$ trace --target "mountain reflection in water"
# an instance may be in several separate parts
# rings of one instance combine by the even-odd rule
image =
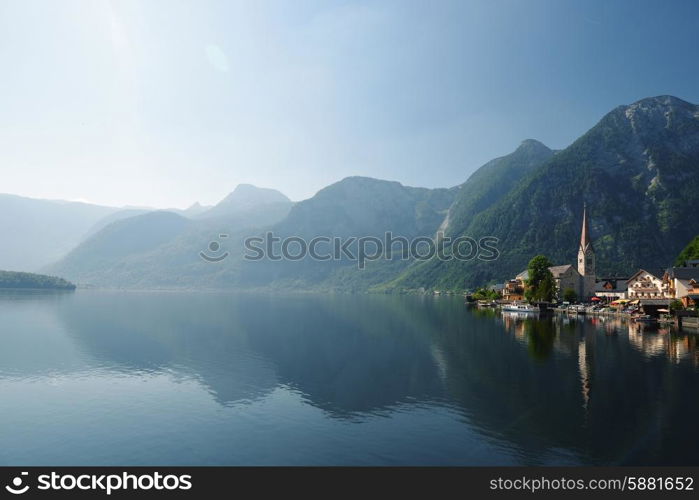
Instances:
[[[605,318],[535,318],[491,311],[470,310],[456,297],[344,295],[289,295],[80,291],[74,294],[0,294],[1,333],[4,347],[0,353],[0,396],[12,410],[0,416],[0,463],[317,464],[699,464],[699,440],[690,425],[698,416],[699,353],[696,336]]]

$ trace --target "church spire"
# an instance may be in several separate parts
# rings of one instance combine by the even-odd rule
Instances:
[[[586,203],[584,204],[583,217],[582,230],[581,235],[580,246],[581,250],[586,251],[590,243],[589,228],[588,221],[586,213]]]
[[[578,272],[581,278],[581,296],[585,298],[592,297],[595,293],[596,282],[595,261],[595,257],[590,236],[589,224],[587,214],[587,208],[585,204],[583,211],[583,216],[580,246],[578,253]]]

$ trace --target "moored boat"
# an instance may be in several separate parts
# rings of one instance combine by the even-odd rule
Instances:
[[[484,300],[478,300],[477,304],[479,308],[493,308],[497,306],[496,302]]]
[[[572,305],[568,307],[567,311],[570,313],[574,314],[583,315],[587,313],[587,308],[583,305]]]
[[[501,307],[503,311],[513,312],[534,313],[539,313],[540,309],[536,306],[528,304],[506,304]]]

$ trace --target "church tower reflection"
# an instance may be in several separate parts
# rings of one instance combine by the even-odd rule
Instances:
[[[586,335],[578,342],[578,367],[580,375],[581,391],[585,416],[587,417],[589,405],[591,397],[594,362],[594,352],[595,336],[593,331],[592,334]]]

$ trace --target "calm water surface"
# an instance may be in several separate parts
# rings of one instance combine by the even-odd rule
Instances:
[[[66,294],[0,293],[0,465],[257,464],[331,464],[366,465],[435,464],[492,465],[599,464],[699,464],[699,350],[697,336],[603,320],[529,319],[467,309],[459,298],[414,297],[105,292],[82,291]]]

